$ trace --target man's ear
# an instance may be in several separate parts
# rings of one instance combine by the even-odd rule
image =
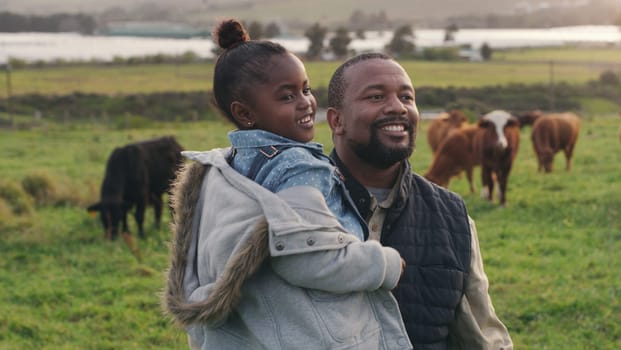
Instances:
[[[231,102],[231,113],[237,124],[241,126],[252,126],[256,122],[252,118],[251,113],[248,107],[244,104],[238,101]]]
[[[329,125],[331,129],[333,134],[338,135],[342,135],[344,132],[343,117],[340,111],[333,107],[328,107],[326,114],[326,118]]]

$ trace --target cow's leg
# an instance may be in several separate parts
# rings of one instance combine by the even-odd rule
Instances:
[[[144,200],[139,200],[136,204],[136,209],[134,215],[136,223],[137,223],[138,231],[140,238],[144,238],[145,237],[143,227],[144,216],[145,208],[146,204]]]
[[[161,196],[156,195],[152,194],[151,198],[154,209],[155,219],[155,225],[158,230],[159,230],[161,221],[161,218],[163,203]]]
[[[508,176],[508,171],[503,170],[499,170],[498,172],[497,170],[497,179],[499,187],[499,197],[500,203],[502,206],[506,206],[506,192]]]
[[[487,199],[491,201],[492,199],[494,182],[493,181],[491,168],[490,168],[486,166],[482,166],[481,169],[482,186],[481,193],[482,197]]]
[[[571,162],[574,148],[575,144],[574,145],[570,145],[566,147],[564,151],[566,160],[566,169],[567,171],[571,170]]]
[[[473,174],[473,169],[472,167],[468,167],[466,170],[466,173],[470,188],[470,192],[472,195],[475,191],[472,178]]]

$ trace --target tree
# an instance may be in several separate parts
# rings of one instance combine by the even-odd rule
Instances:
[[[347,29],[343,27],[339,27],[336,31],[334,37],[331,38],[329,44],[331,50],[337,58],[341,58],[347,55],[348,51],[348,46],[352,40],[349,35],[349,33]]]
[[[386,46],[385,48],[388,53],[396,57],[406,57],[414,55],[415,51],[415,46],[414,42],[415,36],[412,27],[408,25],[402,25],[396,29],[390,42]]]
[[[458,28],[456,24],[453,23],[451,24],[445,28],[444,39],[444,41],[445,43],[454,41],[454,36],[455,34],[458,30]]]
[[[481,47],[480,49],[481,57],[486,61],[490,60],[492,56],[492,49],[485,41]]]
[[[281,34],[281,30],[278,24],[274,22],[271,22],[266,26],[265,31],[265,37],[269,38],[273,38],[277,37]]]
[[[317,21],[315,24],[306,30],[304,34],[306,38],[308,38],[310,42],[306,55],[309,59],[315,59],[320,58],[322,52],[324,47],[324,40],[327,32],[326,28],[321,26]]]
[[[263,38],[263,28],[262,24],[256,21],[252,21],[247,27],[248,33],[249,34],[251,39],[259,39]]]

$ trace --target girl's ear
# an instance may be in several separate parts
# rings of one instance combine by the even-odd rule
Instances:
[[[255,122],[252,118],[251,113],[248,107],[244,104],[238,101],[231,102],[231,113],[237,124],[238,125],[243,127],[247,127],[249,128],[253,126]]]
[[[329,107],[326,112],[326,118],[329,125],[331,129],[333,134],[338,135],[342,135],[344,130],[343,119],[342,113],[338,109],[331,107]]]

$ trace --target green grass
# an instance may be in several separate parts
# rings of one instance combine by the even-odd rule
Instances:
[[[543,48],[520,48],[516,49],[500,50],[493,53],[493,59],[500,61],[529,61],[533,62],[550,61],[554,61],[559,63],[568,62],[580,62],[588,64],[600,64],[604,63],[616,65],[617,70],[621,68],[621,49],[613,47],[590,47],[578,48],[570,46],[565,47]]]
[[[107,130],[99,126],[86,125],[68,130],[56,126],[28,131],[0,131],[0,181],[18,183],[31,173],[43,173],[63,185],[60,190],[74,193],[78,200],[71,204],[38,207],[29,215],[20,216],[0,211],[0,349],[187,349],[185,334],[163,317],[158,303],[167,264],[168,216],[164,216],[164,227],[156,231],[152,226],[152,210],[148,210],[145,222],[148,239],[140,242],[144,261],[137,262],[122,241],[110,242],[104,240],[99,221],[88,216],[84,206],[97,199],[106,159],[113,148],[128,142],[172,133],[186,149],[203,150],[227,145],[227,123],[160,124],[151,129]],[[539,174],[529,138],[530,128],[522,130],[520,150],[509,181],[508,207],[502,208],[469,193],[465,178],[452,180],[450,188],[464,197],[472,217],[476,220],[485,267],[491,283],[490,292],[497,313],[510,330],[516,349],[619,349],[621,345],[621,226],[621,148],[617,134],[621,119],[611,114],[584,119],[571,172],[565,172],[563,155],[556,155],[554,173]],[[427,123],[422,122],[412,165],[417,172],[424,173],[432,159],[425,137]],[[330,135],[326,124],[320,124],[316,140],[330,146]],[[477,168],[475,185],[480,188]]]
[[[621,62],[621,49],[585,49],[568,47],[559,49],[530,49],[522,51],[498,51],[491,62],[432,62],[405,60],[400,61],[411,76],[415,86],[460,86],[475,87],[513,83],[548,83],[552,76],[555,82],[564,82],[575,84],[597,79],[603,70],[612,69],[619,73],[621,66],[613,62]],[[78,91],[86,93],[118,94],[147,93],[169,91],[198,91],[211,90],[213,66],[212,62],[180,65],[164,64],[160,65],[98,66],[77,66],[17,69],[11,72],[12,95],[32,93],[64,95]],[[332,74],[340,62],[323,62],[314,61],[305,63],[312,87],[326,87]],[[7,76],[3,72],[0,76],[0,97],[5,98],[8,93],[6,87]],[[553,60],[558,63],[551,67],[548,60]]]

